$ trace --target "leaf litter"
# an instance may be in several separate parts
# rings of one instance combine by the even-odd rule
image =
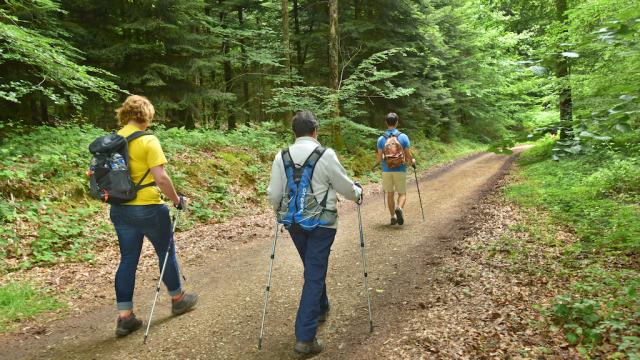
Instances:
[[[371,351],[381,358],[398,359],[570,359],[583,358],[574,347],[569,346],[562,334],[549,327],[542,314],[538,309],[547,307],[565,286],[552,277],[554,270],[548,268],[553,262],[547,260],[561,257],[554,249],[535,242],[527,232],[521,230],[519,224],[525,222],[524,210],[506,201],[499,192],[495,192],[479,202],[461,223],[464,232],[460,240],[451,247],[449,255],[442,258],[421,294],[408,308],[407,323]],[[575,236],[567,232],[559,232],[555,235],[559,241],[576,241]],[[522,252],[518,258],[518,263],[513,264],[514,252]],[[508,176],[497,185],[502,186],[509,180]]]

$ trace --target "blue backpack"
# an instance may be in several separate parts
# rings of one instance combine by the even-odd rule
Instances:
[[[292,159],[288,148],[283,150],[281,154],[287,179],[287,190],[277,213],[279,223],[284,225],[288,229],[295,225],[306,231],[311,231],[320,226],[333,225],[337,219],[337,212],[334,210],[329,210],[325,209],[329,190],[319,204],[316,198],[312,186],[312,180],[314,171],[318,161],[327,149],[319,145],[309,156],[302,165],[296,164]]]

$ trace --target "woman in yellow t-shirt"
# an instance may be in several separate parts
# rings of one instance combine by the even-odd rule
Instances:
[[[133,297],[136,271],[141,252],[144,235],[150,240],[159,259],[161,270],[166,250],[173,236],[169,209],[161,199],[161,192],[170,199],[175,207],[181,210],[186,207],[187,199],[178,195],[164,167],[167,161],[158,139],[152,135],[146,135],[131,141],[129,145],[129,162],[132,181],[137,184],[148,171],[151,176],[146,177],[141,186],[155,182],[155,186],[147,186],[138,191],[136,199],[128,203],[111,206],[110,215],[118,237],[121,259],[115,278],[117,306],[119,313],[116,331],[116,337],[123,337],[142,327],[142,321],[137,319],[133,312]],[[146,130],[153,119],[155,112],[154,107],[148,99],[141,96],[133,95],[128,97],[116,112],[120,125],[124,127],[117,134],[126,137],[138,131]],[[172,245],[163,279],[172,301],[172,314],[177,315],[182,314],[194,307],[198,299],[196,294],[184,292],[180,281],[179,268],[174,247]]]

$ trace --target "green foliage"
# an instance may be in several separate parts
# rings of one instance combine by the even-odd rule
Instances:
[[[402,71],[388,71],[379,67],[395,55],[406,56],[407,50],[396,48],[375,53],[357,65],[350,76],[341,80],[337,91],[321,86],[298,86],[277,88],[273,90],[273,97],[266,102],[268,108],[267,113],[293,112],[305,109],[313,112],[320,118],[330,118],[333,103],[337,100],[343,112],[350,118],[367,115],[361,108],[366,99],[374,98],[395,99],[411,95],[415,89],[401,87],[392,84],[390,80],[399,75]]]
[[[509,187],[508,194],[524,204],[531,206],[542,206],[551,212],[552,216],[561,221],[572,225],[586,248],[594,247],[601,250],[631,252],[640,250],[640,224],[637,219],[640,214],[640,209],[635,205],[639,195],[637,182],[639,157],[627,157],[611,152],[593,154],[582,159],[557,163],[547,159],[534,163],[535,159],[540,159],[551,143],[549,139],[530,155],[524,155],[522,161],[528,167],[522,172],[529,181]]]
[[[4,155],[0,160],[0,236],[0,257],[5,260],[0,266],[0,272],[32,267],[37,264],[52,264],[61,261],[90,261],[95,250],[113,241],[113,233],[105,213],[106,207],[88,198],[86,172],[89,160],[88,145],[96,137],[104,135],[104,131],[91,126],[77,126],[53,127],[44,126],[29,130],[23,129],[10,134],[0,146],[0,153]],[[168,167],[177,188],[195,200],[186,226],[195,222],[206,223],[239,214],[247,202],[261,203],[265,195],[270,166],[274,153],[286,143],[274,130],[274,125],[267,123],[261,126],[243,127],[229,133],[207,130],[166,129],[159,125],[154,133],[161,140],[170,163]]]
[[[632,357],[640,351],[640,328],[637,323],[640,313],[640,299],[638,295],[640,274],[637,267],[637,255],[640,250],[640,210],[637,205],[640,198],[638,179],[640,175],[640,155],[636,153],[626,155],[612,150],[595,152],[581,156],[572,156],[565,161],[555,162],[549,158],[556,145],[556,139],[548,137],[521,156],[519,163],[525,167],[521,173],[524,180],[507,187],[506,194],[520,204],[529,207],[538,207],[546,210],[557,227],[570,228],[581,241],[574,243],[556,243],[563,256],[561,262],[562,271],[572,286],[559,297],[546,312],[552,322],[563,331],[568,342],[578,348],[584,355],[596,357],[604,352],[616,358]],[[554,229],[544,229],[540,232],[554,232]]]
[[[40,265],[44,265],[67,261],[90,261],[94,253],[104,246],[112,246],[115,237],[106,213],[109,208],[87,197],[87,179],[85,174],[89,161],[88,144],[99,136],[104,135],[104,131],[88,125],[77,126],[21,128],[9,134],[0,147],[0,217],[0,273]],[[279,134],[291,132],[271,123],[264,123],[259,126],[241,126],[236,131],[226,132],[202,129],[166,128],[162,125],[155,125],[153,132],[160,140],[169,161],[168,170],[178,190],[193,199],[188,216],[180,227],[189,227],[197,223],[217,222],[246,213],[249,204],[263,207],[274,154],[293,141],[293,136]],[[362,180],[370,178],[375,158],[375,143],[381,131],[340,118],[345,148],[339,155],[345,167]],[[415,153],[421,167],[448,160],[465,153],[479,150],[478,145],[467,141],[459,141],[447,146],[425,139],[421,133],[409,133],[413,141]],[[329,137],[333,122],[322,122],[320,137],[323,142]]]
[[[112,103],[117,87],[100,79],[106,77],[126,92],[147,95],[156,106],[157,121],[171,127],[233,129],[239,124],[281,119],[292,111],[304,109],[314,111],[320,118],[327,119],[333,104],[339,101],[342,114],[357,123],[377,127],[386,112],[395,111],[402,115],[403,126],[446,141],[462,134],[483,142],[502,137],[508,131],[521,126],[523,110],[532,106],[530,92],[538,84],[528,81],[533,75],[517,66],[522,57],[517,52],[521,35],[508,31],[503,18],[480,0],[398,2],[390,0],[340,3],[340,83],[338,92],[329,88],[326,43],[328,19],[325,3],[306,0],[299,0],[289,9],[292,25],[289,52],[292,68],[284,66],[285,49],[281,40],[281,3],[273,1],[163,0],[114,3],[110,1],[40,0],[19,5],[17,1],[4,4],[0,27],[22,30],[18,39],[39,36],[37,41],[5,42],[12,50],[3,54],[21,59],[6,63],[7,75],[0,74],[10,91],[1,93],[13,103],[0,111],[0,117],[25,121],[31,124],[63,122],[72,114],[90,118],[93,124],[103,128],[112,128]],[[79,115],[69,106],[59,106],[67,97],[75,104],[86,103]],[[43,87],[54,83],[64,91],[63,95]],[[63,54],[68,60],[58,61]]]
[[[78,108],[85,102],[88,93],[94,93],[106,100],[113,100],[118,89],[113,82],[103,79],[112,77],[108,72],[94,67],[83,65],[82,52],[63,39],[64,34],[58,19],[63,12],[58,2],[51,0],[37,0],[21,4],[11,1],[0,6],[0,63],[3,69],[0,73],[2,80],[0,84],[0,100],[19,104],[27,96],[35,93],[43,95],[57,105],[71,104]]]
[[[43,312],[54,311],[64,306],[52,297],[42,290],[38,290],[32,285],[28,283],[11,283],[6,285],[0,286],[0,333],[10,330],[15,322],[32,318],[36,315]]]
[[[538,102],[546,109],[556,109],[559,96],[549,97],[549,93],[558,95],[569,90],[570,100],[569,108],[573,116],[568,119],[545,120],[531,131],[530,139],[535,139],[550,133],[558,134],[562,138],[557,143],[551,156],[556,160],[578,154],[586,154],[603,147],[623,152],[628,151],[628,146],[639,139],[640,113],[638,69],[640,65],[640,45],[638,41],[640,10],[638,3],[621,0],[598,0],[570,3],[565,15],[566,19],[562,22],[559,5],[567,1],[554,2],[544,1],[540,4],[506,0],[499,1],[497,7],[506,12],[517,10],[511,25],[514,30],[536,35],[529,38],[523,50],[530,56],[523,64],[535,70],[539,83],[545,86],[547,91],[537,94]],[[556,71],[556,76],[547,75],[553,66]],[[567,75],[560,75],[563,65],[567,70]]]
[[[572,294],[559,296],[549,310],[548,314],[555,324],[561,326],[569,343],[579,348],[582,352],[587,354],[596,351],[607,343],[615,344],[615,356],[632,356],[640,351],[640,327],[636,324],[640,307],[638,272],[631,270],[614,270],[596,265],[583,269],[579,273],[579,280],[572,285]]]

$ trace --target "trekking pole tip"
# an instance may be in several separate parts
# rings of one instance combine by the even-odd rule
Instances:
[[[262,348],[262,338],[259,338],[258,349],[259,350],[263,349]]]
[[[146,344],[147,342],[148,335],[145,335],[143,340],[143,344]]]

